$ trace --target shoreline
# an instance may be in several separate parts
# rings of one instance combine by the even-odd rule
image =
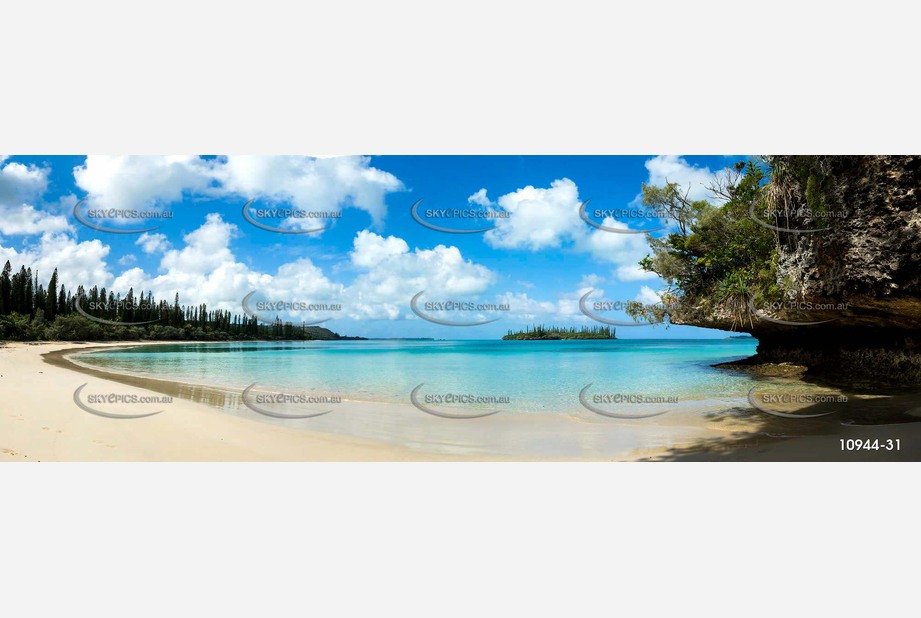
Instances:
[[[50,365],[85,374],[96,378],[118,382],[130,386],[134,386],[161,393],[168,396],[186,399],[199,403],[209,403],[205,400],[216,400],[215,395],[233,396],[230,391],[216,386],[207,386],[155,378],[142,377],[127,373],[122,373],[94,368],[69,358],[73,354],[100,350],[138,347],[144,345],[155,345],[161,342],[136,342],[128,343],[120,342],[116,345],[101,345],[96,342],[85,348],[65,348],[43,353],[41,358]],[[213,397],[203,397],[205,390]]]
[[[158,386],[163,390],[157,391],[168,395],[194,398],[194,391],[220,391],[233,397],[250,385],[245,383],[231,384],[220,384],[190,381],[157,374],[146,375],[111,369],[102,368],[78,360],[75,356],[102,350],[113,350],[155,345],[178,345],[174,341],[140,341],[138,342],[112,342],[112,346],[94,342],[85,348],[60,350],[44,354],[47,361],[69,369],[80,371],[105,379],[110,379],[128,384],[141,386],[145,385]],[[725,408],[725,398],[733,398],[744,399],[747,391],[743,391],[721,397],[694,395],[682,396],[678,404],[687,410],[694,409],[705,412]],[[354,393],[341,393],[334,391],[323,391],[318,394],[332,394],[342,397],[343,401],[362,404],[406,406],[406,401],[394,401],[383,399],[369,399]],[[554,412],[529,408],[506,408],[502,411],[517,414],[553,414]],[[583,412],[584,408],[579,405],[555,413],[570,415]],[[219,345],[228,342],[189,341],[177,343],[179,345],[195,345],[210,344]],[[740,361],[731,361],[710,366],[718,368],[736,369],[730,365]],[[775,377],[786,377],[779,374]]]
[[[0,461],[164,461],[195,462],[251,461],[452,461],[478,459],[417,451],[387,443],[276,425],[222,412],[208,405],[185,398],[194,393],[178,393],[169,406],[168,413],[136,419],[109,419],[82,412],[74,403],[74,392],[91,377],[95,386],[130,395],[149,396],[151,391],[162,393],[168,386],[126,376],[124,381],[116,380],[112,374],[93,374],[81,371],[61,357],[79,350],[124,346],[125,341],[111,344],[60,342],[21,343],[13,342],[0,345],[0,384],[7,395],[3,412],[0,416]],[[54,354],[50,362],[43,356],[50,353]],[[9,390],[10,381],[15,385],[15,392]]]
[[[129,429],[133,440],[144,427],[144,448],[126,443],[126,451],[115,439],[95,440],[119,451],[82,450],[70,445],[64,449],[37,446],[9,446],[0,439],[0,455],[20,454],[29,459],[53,459],[73,461],[245,461],[258,460],[281,461],[625,461],[638,459],[637,449],[685,447],[708,434],[703,422],[687,426],[587,418],[568,415],[497,415],[479,423],[475,420],[452,421],[427,415],[407,404],[347,402],[333,416],[302,421],[275,421],[241,409],[240,394],[229,389],[110,372],[75,364],[68,356],[79,352],[176,342],[119,342],[103,343],[65,342],[9,343],[0,348],[0,373],[12,373],[20,394],[32,393],[17,403],[19,414],[6,416],[22,421],[32,415],[51,431],[59,431],[53,424],[65,416],[108,436]],[[95,418],[74,406],[74,391],[90,377],[91,389],[98,386],[126,393],[160,393],[174,398],[167,414],[132,420]],[[221,448],[201,434],[204,427],[214,431]],[[3,426],[5,419],[0,417],[0,436],[12,435]],[[45,378],[37,385],[35,375],[55,378],[52,386]],[[254,440],[253,447],[241,448],[242,441]],[[204,441],[204,449],[190,446],[195,441]],[[157,429],[160,425],[170,426],[169,433]],[[160,441],[156,449],[149,443],[154,439]],[[228,449],[227,442],[233,442],[237,449]],[[90,434],[79,439],[83,446]],[[226,439],[227,432],[234,432],[231,440]]]
[[[81,365],[69,356],[93,350],[176,343],[145,341],[100,343],[54,342],[0,344],[0,385],[12,379],[17,390],[9,413],[0,416],[0,460],[131,461],[746,461],[921,460],[921,397],[913,393],[890,396],[857,396],[852,402],[862,414],[797,420],[777,419],[727,402],[723,409],[681,409],[661,420],[617,421],[573,414],[496,415],[487,419],[454,421],[431,417],[404,403],[346,401],[328,417],[297,421],[262,418],[244,407],[239,389],[119,373]],[[173,397],[168,413],[135,420],[97,418],[74,406],[74,390],[92,379],[90,389],[101,387],[134,394],[156,393]],[[904,438],[900,452],[840,452],[838,445],[840,438]],[[785,375],[790,385],[814,386]],[[28,437],[22,430],[30,419],[32,427]],[[62,437],[79,426],[73,440]]]
[[[635,460],[636,445],[623,446],[614,452],[574,452],[549,454],[543,449],[532,449],[518,435],[574,432],[599,424],[595,419],[577,418],[576,414],[591,417],[584,409],[550,412],[510,410],[500,418],[490,419],[492,425],[479,427],[431,418],[404,402],[378,401],[349,398],[343,412],[372,414],[387,421],[390,426],[369,436],[353,426],[344,429],[341,424],[331,423],[324,435],[359,437],[390,445],[403,441],[407,432],[425,431],[429,437],[428,444],[418,443],[423,452],[463,456],[468,459],[477,452],[486,460],[522,459],[528,461],[561,460],[590,461]],[[92,345],[75,349],[64,349],[42,355],[46,360],[72,370],[208,405],[226,414],[242,409],[241,392],[245,386],[218,385],[186,382],[160,376],[146,376],[93,367],[75,360],[74,355],[102,349],[123,349],[145,345],[175,344],[175,342],[113,342],[113,345]],[[633,431],[656,437],[650,442],[673,443],[669,436],[693,435],[695,439],[704,435],[696,413],[702,410],[710,412],[727,407],[710,399],[688,400],[682,410],[695,426],[689,429],[680,425],[681,413],[668,415],[661,426],[650,426],[644,421],[609,421],[610,425],[631,426]],[[490,448],[485,433],[496,431],[508,437],[504,445],[495,444]],[[254,414],[258,423],[280,422]],[[680,444],[689,444],[694,441],[689,438],[683,441],[675,440]],[[203,342],[183,342],[195,346]],[[516,451],[508,453],[503,446]],[[644,452],[650,448],[644,446],[639,449]]]

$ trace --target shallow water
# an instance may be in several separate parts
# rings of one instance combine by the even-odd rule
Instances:
[[[418,398],[462,394],[486,399],[482,402],[467,403],[464,407],[541,412],[572,412],[583,409],[578,394],[591,383],[584,397],[612,410],[638,407],[639,398],[664,398],[669,403],[742,398],[756,380],[744,374],[712,368],[711,364],[744,358],[755,353],[755,339],[727,339],[723,340],[460,341],[366,341],[169,344],[89,352],[78,356],[79,362],[95,367],[181,381],[239,388],[255,383],[261,387],[340,395],[346,399],[408,404],[411,391],[422,383]],[[643,406],[662,406],[644,399]]]
[[[124,380],[145,382],[147,377],[173,380],[139,385],[207,403],[233,415],[303,430],[382,441],[419,451],[486,458],[507,457],[533,460],[666,458],[689,449],[710,448],[757,436],[753,448],[764,448],[764,440],[819,437],[821,446],[838,445],[838,437],[865,430],[866,419],[835,403],[832,416],[791,420],[753,410],[749,392],[788,395],[829,391],[796,380],[765,378],[711,366],[754,354],[756,342],[750,339],[724,340],[638,340],[526,342],[483,341],[368,341],[273,343],[163,344],[75,353],[78,364],[121,373]],[[256,410],[247,401],[243,389],[256,383],[249,397],[263,393],[338,395],[344,401],[380,402],[375,404],[283,404],[264,406],[286,417],[282,418]],[[409,406],[414,388],[424,403],[427,395],[451,393],[506,397],[506,404],[430,404],[431,408],[444,413],[463,413],[462,420],[448,420]],[[595,397],[615,395],[673,398],[665,403],[595,401]],[[885,422],[906,422],[902,401]],[[287,415],[325,410],[327,414],[300,419]],[[474,420],[470,412],[497,412]],[[860,408],[867,402],[855,398],[850,406]]]

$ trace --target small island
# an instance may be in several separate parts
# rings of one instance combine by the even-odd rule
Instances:
[[[608,326],[602,326],[582,327],[578,329],[574,327],[549,327],[541,325],[536,325],[523,331],[514,332],[510,330],[502,339],[507,340],[560,340],[583,339],[615,339],[615,328]]]

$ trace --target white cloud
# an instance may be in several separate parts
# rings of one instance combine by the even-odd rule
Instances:
[[[103,156],[91,155],[73,171],[77,185],[87,193],[90,201],[94,206],[125,209],[157,207],[181,201],[184,195],[199,195],[217,197],[232,195],[239,196],[241,200],[258,199],[287,203],[304,210],[337,212],[345,206],[367,211],[375,223],[380,223],[386,216],[385,197],[388,193],[403,190],[403,184],[394,175],[371,166],[369,157],[355,156],[320,158],[300,156],[231,156],[208,160],[195,156]],[[314,225],[309,219],[294,219],[306,225]]]
[[[156,297],[170,299],[177,291],[183,304],[208,303],[209,307],[240,312],[242,298],[254,289],[267,299],[306,302],[332,302],[342,304],[348,316],[357,319],[395,319],[409,315],[409,301],[415,293],[425,290],[434,297],[457,299],[476,297],[495,281],[496,277],[489,269],[465,259],[457,248],[440,245],[432,249],[410,249],[404,240],[394,236],[384,237],[365,230],[356,234],[350,255],[351,266],[360,272],[348,286],[330,280],[320,268],[305,258],[281,265],[274,274],[258,272],[237,260],[230,246],[237,232],[237,227],[226,222],[217,214],[209,214],[204,224],[184,237],[184,246],[166,251],[160,263],[160,274],[152,277],[140,268],[132,268],[121,274],[113,283],[113,289],[125,290],[132,286],[136,292],[152,290]],[[285,319],[300,317],[301,313],[291,312]]]
[[[492,202],[488,199],[487,194],[487,190],[484,188],[482,188],[475,193],[467,198],[468,203],[476,204],[485,207],[491,206]]]
[[[242,298],[252,290],[271,280],[270,276],[252,271],[244,264],[236,260],[229,245],[238,231],[235,225],[224,222],[218,213],[207,214],[204,225],[182,237],[186,245],[180,249],[170,249],[165,252],[160,263],[161,274],[152,277],[140,268],[130,269],[117,278],[113,284],[114,288],[121,290],[132,286],[136,292],[151,290],[157,298],[171,300],[178,291],[182,304],[208,303],[210,308],[240,312]]]
[[[403,186],[400,180],[390,173],[370,166],[370,158],[361,156],[319,158],[292,156],[230,156],[215,168],[215,177],[220,181],[224,191],[236,194],[247,199],[264,198],[274,201],[290,203],[301,209],[311,211],[339,211],[344,205],[360,209],[370,214],[375,224],[379,224],[386,216],[385,197],[387,193],[403,190]]]
[[[669,182],[677,183],[683,190],[687,190],[689,199],[715,201],[714,197],[707,188],[714,180],[717,174],[706,167],[693,166],[682,157],[673,155],[660,155],[645,161],[645,166],[649,173],[648,184],[662,186]]]
[[[344,288],[342,284],[330,281],[325,275],[322,270],[305,257],[292,262],[281,265],[269,283],[262,285],[261,291],[275,299],[289,299],[293,302],[318,302],[327,301],[334,303],[341,301]],[[298,298],[291,299],[292,295]]]
[[[11,235],[32,235],[47,232],[59,232],[69,229],[69,223],[65,217],[58,215],[51,215],[43,211],[38,210],[27,204],[22,204],[18,206],[7,206],[0,204],[0,234]]]
[[[486,233],[484,240],[494,248],[540,250],[568,245],[577,251],[591,254],[596,260],[616,265],[613,274],[618,280],[627,281],[656,278],[655,274],[641,270],[638,263],[650,250],[643,234],[621,234],[590,228],[578,215],[582,203],[576,184],[565,178],[556,180],[546,189],[529,186],[498,198],[498,204],[510,213],[509,219],[497,219],[496,228]],[[602,222],[604,226],[629,230],[628,225],[609,217]],[[484,189],[471,196],[485,195]]]
[[[654,305],[662,301],[659,294],[646,285],[642,285],[635,299],[636,301],[646,305]]]
[[[150,291],[152,287],[150,279],[145,271],[139,267],[135,267],[125,271],[115,279],[112,287],[113,291],[117,291],[123,293],[132,288],[138,293]],[[157,291],[153,291],[158,300],[172,300],[172,296],[166,295],[160,296]],[[181,302],[188,302],[182,296],[180,292]]]
[[[198,274],[204,274],[226,263],[232,256],[229,246],[231,239],[239,232],[236,225],[225,222],[219,214],[211,213],[206,216],[205,223],[197,229],[184,236],[186,246],[180,250],[170,250],[164,256],[161,263],[161,267],[169,271],[179,271]]]
[[[620,264],[613,272],[617,279],[627,282],[632,281],[637,281],[655,279],[659,277],[654,273],[644,270],[637,265],[632,263]]]
[[[171,245],[164,234],[144,234],[136,242],[146,254],[163,254],[156,274],[132,267],[116,278],[105,264],[110,248],[97,240],[78,243],[66,234],[47,232],[67,230],[64,216],[54,229],[54,215],[18,207],[21,218],[0,219],[0,232],[14,220],[20,228],[46,232],[38,245],[26,249],[0,248],[0,255],[39,268],[43,280],[58,266],[62,281],[73,290],[77,284],[100,285],[123,292],[133,286],[136,292],[152,290],[157,297],[170,300],[177,291],[183,304],[209,303],[209,307],[239,312],[241,299],[255,288],[276,299],[342,302],[350,318],[393,319],[410,316],[409,299],[423,288],[431,298],[472,299],[482,296],[499,277],[489,269],[464,257],[458,247],[439,245],[431,249],[412,248],[402,238],[363,231],[356,234],[346,267],[357,273],[350,285],[330,280],[319,266],[304,258],[278,267],[274,273],[255,270],[235,256],[231,246],[239,230],[216,214],[208,215],[203,225]],[[294,206],[330,210],[351,205],[367,210],[373,217],[383,217],[386,193],[403,187],[395,177],[370,167],[370,160],[361,156],[319,160],[301,157],[231,158],[207,161],[192,157],[164,158],[152,167],[158,182],[132,188],[123,172],[143,173],[133,159],[113,161],[90,160],[74,171],[97,199],[141,200],[131,206],[154,203],[163,204],[187,195],[230,195],[290,201]],[[467,202],[486,207],[500,207],[512,214],[484,237],[495,248],[535,251],[563,247],[585,254],[612,268],[611,276],[625,282],[656,277],[639,269],[637,262],[649,251],[643,234],[616,234],[593,229],[578,218],[580,199],[577,184],[563,177],[545,188],[526,187],[490,201],[485,187],[469,197]],[[553,300],[536,300],[523,293],[501,295],[513,306],[512,314],[529,318],[582,320],[577,297],[605,281],[598,273],[583,276],[576,291],[556,296]],[[47,171],[9,162],[6,189],[15,178],[17,199],[39,197],[47,189]],[[693,177],[701,184],[705,168],[695,168],[679,158],[657,157],[647,162],[651,182],[666,174],[671,182]],[[652,298],[652,287],[642,286],[638,298]],[[627,224],[606,218],[605,226],[627,228]],[[687,176],[672,175],[683,166],[691,170]]]
[[[168,240],[166,234],[155,234],[143,233],[138,238],[135,244],[141,247],[143,252],[149,254],[157,253],[165,251],[171,248],[171,244]]]
[[[196,156],[116,156],[88,155],[83,165],[74,168],[74,176],[77,186],[87,193],[89,202],[96,207],[125,209],[157,207],[180,201],[184,194],[203,193],[211,185],[214,172],[213,163]]]
[[[108,270],[105,260],[111,249],[98,240],[78,242],[66,234],[44,233],[41,238],[39,244],[19,252],[12,248],[0,247],[0,265],[8,259],[16,270],[23,265],[39,273],[40,281],[46,285],[54,269],[58,269],[60,283],[75,292],[78,285],[89,287],[93,285],[108,286],[114,277]]]
[[[32,204],[27,203],[38,199],[47,190],[49,169],[23,165],[17,162],[10,162],[0,168],[0,234],[9,235],[31,235],[49,232],[58,232],[69,229],[69,223],[65,217],[36,209]]]
[[[34,262],[32,268],[49,276],[56,267],[59,273],[59,281],[75,292],[77,285],[97,284],[106,285],[111,283],[113,276],[105,263],[111,248],[97,239],[79,242],[66,234],[49,234],[42,235],[38,258]]]
[[[556,303],[552,301],[539,300],[529,297],[527,293],[519,293],[507,292],[497,296],[496,301],[501,304],[505,304],[509,305],[509,312],[503,316],[509,319],[518,320],[535,320],[539,316],[552,315],[556,315],[558,311],[558,307]]]
[[[410,300],[416,293],[425,290],[427,296],[444,300],[476,297],[496,280],[496,275],[487,268],[464,259],[458,248],[439,245],[431,249],[416,249],[411,251],[404,240],[392,236],[385,238],[366,230],[356,234],[351,255],[352,264],[364,270],[345,291],[350,317],[395,319],[407,312]]]
[[[528,186],[500,197],[496,203],[511,215],[506,219],[497,219],[496,227],[485,234],[483,239],[494,248],[537,250],[560,247],[562,243],[583,237],[585,233],[585,224],[579,217],[578,211],[581,204],[576,183],[566,178],[553,181],[547,189]]]
[[[497,204],[510,213],[508,219],[498,219],[495,228],[484,235],[485,242],[493,248],[519,249],[535,251],[569,246],[575,250],[591,254],[596,260],[613,264],[612,276],[621,281],[635,281],[656,279],[658,275],[641,269],[638,262],[650,252],[644,233],[622,234],[591,228],[578,216],[582,202],[576,185],[571,179],[563,178],[552,182],[549,188],[526,187],[498,198]],[[683,157],[664,155],[651,158],[645,162],[649,184],[663,185],[667,182],[675,182],[688,190],[690,199],[706,199],[716,201],[706,188],[722,170],[714,173],[707,167],[693,166]],[[468,202],[486,205],[490,204],[485,187],[469,197]],[[603,226],[626,230],[631,230],[628,224],[609,217],[602,222]],[[635,205],[641,201],[641,194],[630,204]]]
[[[362,267],[372,267],[389,257],[408,253],[409,247],[403,239],[393,236],[385,238],[377,234],[366,231],[360,231],[353,242],[353,249],[350,253],[351,260],[354,265]]]
[[[0,168],[0,203],[6,203],[18,201],[25,201],[39,197],[47,188],[49,169],[32,166],[27,166],[17,162],[11,162]]]
[[[579,298],[591,289],[595,289],[598,296],[603,295],[603,291],[592,286],[580,287],[573,291],[561,294],[556,300],[539,300],[531,297],[525,293],[514,293],[510,292],[497,295],[496,302],[508,304],[510,310],[506,317],[511,320],[528,321],[543,319],[554,321],[575,322],[590,321],[579,309]]]
[[[291,310],[279,310],[273,313],[258,310],[258,305],[251,304],[261,301],[313,304],[318,303],[343,304],[343,285],[329,280],[320,268],[312,263],[309,258],[303,258],[281,265],[273,275],[253,273],[254,279],[258,281],[249,292],[257,292],[249,307],[256,307],[256,312],[261,318],[270,320],[276,317],[285,320],[311,322],[339,316],[339,314],[326,311]],[[238,311],[242,308],[242,296],[237,301],[238,307],[233,310]]]
[[[143,234],[136,243],[147,254],[163,253],[158,274],[150,274],[139,268],[130,268],[117,277],[108,271],[105,260],[110,248],[99,240],[80,242],[62,232],[72,230],[66,217],[39,210],[24,201],[41,198],[48,186],[48,170],[9,161],[0,168],[0,234],[44,234],[39,243],[18,249],[0,245],[0,257],[42,271],[58,267],[61,281],[70,287],[99,285],[119,289],[152,290],[158,297],[170,299],[178,292],[183,303],[208,302],[211,307],[238,311],[244,294],[276,281],[275,291],[289,284],[308,294],[322,291],[333,295],[341,293],[342,285],[330,282],[308,259],[281,266],[275,274],[255,272],[235,258],[229,246],[238,229],[215,214],[208,215],[203,225],[183,238],[184,246],[175,250],[164,234]],[[93,206],[125,209],[161,207],[190,196],[233,196],[289,202],[298,208],[335,211],[345,207],[364,209],[377,223],[386,216],[385,194],[404,189],[397,177],[371,166],[369,157],[230,157],[210,160],[192,156],[87,156],[83,164],[74,168],[74,180]],[[372,242],[365,252],[359,251],[355,266],[370,269],[366,276],[381,281],[371,253],[375,248]],[[427,254],[409,253],[404,241],[387,239],[381,257],[395,252],[414,256],[406,259],[423,261]],[[76,196],[62,196],[54,210],[76,203]],[[451,251],[438,247],[433,251],[449,262]],[[132,262],[123,258],[118,264],[128,267]]]
[[[86,285],[89,280],[104,286],[112,281],[112,274],[108,271],[105,260],[110,248],[98,240],[79,242],[64,232],[71,229],[66,217],[40,210],[27,202],[40,199],[47,189],[50,169],[10,162],[0,168],[0,233],[7,235],[41,235],[39,241],[25,246],[20,250],[0,245],[0,264],[8,260],[15,269],[24,266],[38,273],[41,283],[46,284],[54,269],[58,269],[60,282],[74,291],[79,284]],[[60,199],[58,205],[70,203],[70,199],[66,196]]]
[[[609,232],[602,230],[594,230],[584,237],[581,244],[581,249],[589,252],[598,260],[611,263],[616,266],[613,272],[616,278],[622,281],[632,281],[656,278],[656,274],[642,270],[637,263],[651,251],[643,234],[626,234]],[[629,226],[625,223],[617,221],[610,217],[603,220],[602,225],[611,228],[628,230]]]

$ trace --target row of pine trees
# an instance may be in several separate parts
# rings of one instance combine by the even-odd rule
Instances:
[[[610,326],[604,326],[560,327],[540,325],[529,326],[523,331],[514,332],[510,329],[502,339],[509,340],[536,339],[615,339],[615,329]]]
[[[39,281],[39,274],[23,266],[16,273],[8,260],[0,274],[0,339],[32,340],[115,339],[130,339],[143,338],[173,340],[289,339],[293,340],[334,339],[341,337],[324,328],[292,324],[278,319],[272,324],[262,324],[255,318],[222,310],[208,310],[207,305],[182,306],[177,292],[172,303],[154,298],[151,292],[136,296],[132,288],[124,295],[95,286],[87,291],[80,285],[74,293],[58,283],[58,273],[55,269],[46,287]],[[86,319],[75,309],[78,301],[83,312],[94,317],[115,322],[151,322],[144,325],[105,325]]]

